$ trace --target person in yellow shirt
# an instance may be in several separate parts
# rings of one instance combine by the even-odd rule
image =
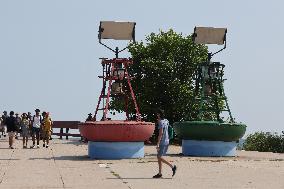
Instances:
[[[50,118],[49,112],[47,112],[43,121],[43,125],[42,129],[43,133],[43,147],[44,147],[48,148],[49,146],[49,139],[51,135],[52,127],[52,123],[51,116]]]

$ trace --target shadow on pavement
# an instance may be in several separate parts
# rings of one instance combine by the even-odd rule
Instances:
[[[64,160],[79,161],[93,161],[86,155],[82,155],[84,156],[64,156],[54,157],[55,160]]]
[[[166,156],[173,157],[183,157],[185,156],[181,153],[177,154],[166,154]],[[155,154],[145,154],[145,158],[147,156],[155,156],[156,158],[157,154],[158,153],[153,153]]]
[[[63,160],[78,161],[94,161],[87,156],[85,155],[83,156],[61,156],[57,157],[41,158],[29,158],[29,160]]]
[[[82,140],[70,139],[69,140],[63,139],[56,139],[56,141],[52,143],[55,144],[70,144],[78,146],[82,145],[86,145],[87,143],[80,141]]]
[[[133,180],[138,179],[136,180],[144,179],[149,180],[147,179],[156,180],[156,178],[148,177],[143,177],[145,178],[141,177],[120,177],[118,178],[105,178],[108,179],[126,179],[124,180],[131,179],[135,179]],[[173,179],[171,178],[159,178],[162,179]]]

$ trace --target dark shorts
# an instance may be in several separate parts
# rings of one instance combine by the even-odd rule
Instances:
[[[32,135],[39,135],[40,133],[40,128],[38,128],[32,127],[31,132]]]
[[[167,149],[168,151],[168,145],[160,145],[159,148],[157,156],[160,157],[166,155]]]

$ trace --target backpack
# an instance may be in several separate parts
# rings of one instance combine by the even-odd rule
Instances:
[[[174,137],[174,130],[172,126],[170,125],[168,125],[168,132],[169,140],[173,139]]]

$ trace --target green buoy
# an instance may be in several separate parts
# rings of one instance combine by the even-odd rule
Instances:
[[[195,27],[193,37],[194,44],[213,44],[224,45],[223,48],[214,53],[210,52],[208,55],[207,61],[199,64],[195,71],[194,76],[195,83],[194,102],[198,109],[197,116],[194,120],[182,121],[174,123],[174,129],[177,134],[182,140],[182,150],[184,155],[203,156],[236,156],[236,146],[238,141],[245,133],[246,129],[246,125],[242,123],[238,123],[233,119],[226,95],[224,91],[224,69],[225,65],[218,62],[212,62],[211,59],[214,55],[220,52],[226,48],[226,38],[227,28],[197,27]],[[223,117],[226,112],[227,114],[227,118]]]

